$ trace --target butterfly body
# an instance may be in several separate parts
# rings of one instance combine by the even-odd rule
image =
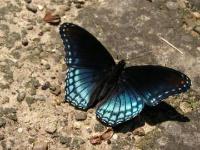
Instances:
[[[158,104],[163,100],[169,96],[187,91],[190,87],[191,83],[189,78],[185,74],[173,69],[161,66],[145,65],[147,66],[139,66],[125,67],[125,61],[123,60],[116,64],[114,60],[103,45],[93,36],[89,32],[77,25],[69,23],[63,23],[60,28],[60,34],[65,47],[66,57],[66,63],[68,67],[66,77],[65,96],[65,100],[77,108],[82,109],[87,109],[96,106],[96,115],[99,120],[110,126],[115,126],[131,119],[138,115],[142,110],[145,105],[154,106]]]
[[[125,61],[123,60],[121,60],[118,64],[113,67],[112,68],[111,70],[107,70],[104,72],[104,76],[97,85],[90,98],[89,104],[88,107],[93,106],[95,104],[100,103],[98,102],[102,103],[103,100],[106,100],[106,97],[110,97],[109,96],[116,87],[119,82],[123,82],[122,81],[120,77],[121,77],[124,70],[125,65]]]

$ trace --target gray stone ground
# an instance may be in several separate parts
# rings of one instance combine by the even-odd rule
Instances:
[[[47,1],[33,0],[0,0],[0,117],[0,150],[15,149],[21,150],[30,149],[38,150],[73,149],[90,150],[97,149],[168,149],[199,149],[200,137],[200,127],[199,123],[200,113],[199,107],[200,93],[200,17],[200,4],[199,0],[102,0],[51,0]],[[62,22],[71,22],[76,23],[84,27],[92,33],[102,42],[117,61],[121,59],[128,59],[128,65],[152,64],[158,64],[174,68],[182,71],[188,75],[191,79],[193,84],[191,90],[184,94],[177,96],[168,98],[167,101],[153,108],[145,108],[143,112],[136,118],[114,129],[115,133],[111,140],[95,146],[90,144],[89,139],[92,136],[104,131],[106,127],[97,121],[95,117],[95,110],[91,109],[84,113],[76,109],[64,102],[64,81],[66,69],[64,61],[64,55],[63,46],[58,33],[58,25],[51,25],[42,21],[47,9],[58,14],[61,18]],[[167,40],[183,52],[182,54],[158,38],[161,36]]]

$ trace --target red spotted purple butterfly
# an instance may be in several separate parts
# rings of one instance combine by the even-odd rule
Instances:
[[[132,119],[140,113],[145,105],[154,106],[156,105],[169,96],[187,91],[191,85],[191,81],[185,74],[170,68],[150,65],[126,67],[125,61],[121,60],[117,65],[112,57],[106,49],[94,36],[84,29],[77,25],[70,23],[65,23],[60,26],[60,34],[64,44],[66,55],[66,63],[68,67],[66,77],[65,100],[77,108],[82,109],[87,109],[96,106],[96,115],[99,120],[110,126],[114,126]]]

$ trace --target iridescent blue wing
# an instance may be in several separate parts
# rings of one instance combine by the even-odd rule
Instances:
[[[125,69],[120,77],[119,81],[117,83],[117,88],[108,96],[110,97],[104,99],[97,108],[96,114],[98,119],[110,126],[115,126],[131,119],[138,115],[142,110],[145,104],[150,106],[154,106],[161,102],[161,101],[169,96],[183,92],[187,91],[190,87],[191,83],[190,79],[184,74],[180,72],[170,68],[159,66],[153,66],[147,65],[149,66],[136,66],[125,68]]]
[[[66,62],[69,67],[73,66],[74,67],[94,68],[97,69],[97,68],[101,70],[110,69],[113,65],[114,67],[115,63],[112,57],[105,48],[94,36],[84,29],[77,25],[70,23],[65,23],[60,26],[60,34],[63,41],[65,47],[66,57]]]
[[[90,97],[100,78],[104,75],[103,72],[112,68],[115,64],[115,63],[112,57],[104,47],[97,39],[84,29],[74,24],[70,23],[65,23],[60,26],[60,34],[64,44],[66,56],[66,63],[68,67],[66,78],[65,97],[66,100],[76,107],[83,109],[87,109],[89,107]]]
[[[135,66],[126,68],[124,74],[124,78],[135,88],[136,88],[139,93],[140,96],[143,97],[145,104],[149,105],[150,106],[154,106],[156,105],[166,98],[172,95],[187,91],[190,87],[191,86],[191,82],[189,78],[184,74],[180,72],[170,68],[159,66],[155,66],[147,65],[145,66]]]
[[[113,127],[119,124],[127,121],[133,118],[139,114],[142,110],[144,106],[144,104],[143,97],[138,93],[136,91],[126,80],[121,80],[117,85],[116,87],[106,99],[101,103],[97,106],[96,115],[99,120],[108,125]]]

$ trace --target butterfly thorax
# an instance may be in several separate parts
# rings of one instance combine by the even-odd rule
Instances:
[[[124,60],[122,60],[114,67],[113,68],[111,74],[113,76],[119,76],[122,72],[123,71],[126,64]]]

